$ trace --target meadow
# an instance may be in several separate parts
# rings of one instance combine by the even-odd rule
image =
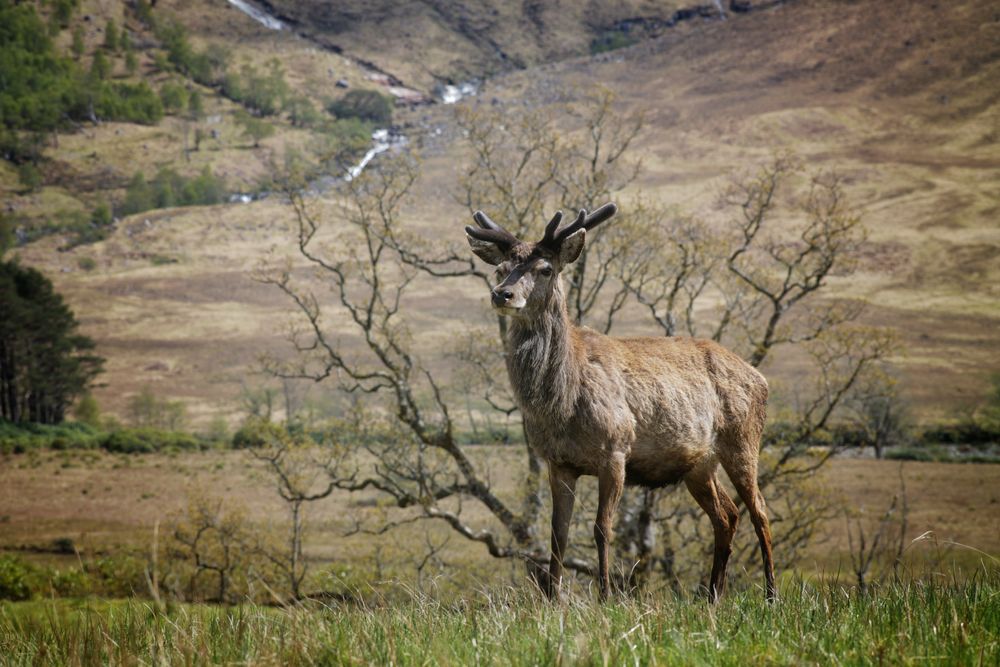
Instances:
[[[0,556],[12,556],[62,574],[82,569],[92,573],[114,567],[120,582],[90,587],[94,594],[151,596],[144,569],[148,569],[154,533],[159,533],[160,550],[195,498],[206,498],[229,510],[239,510],[250,529],[259,533],[286,530],[288,509],[280,499],[275,481],[247,451],[181,451],[153,454],[115,454],[98,450],[37,451],[0,458]],[[965,579],[1000,556],[1000,465],[881,461],[868,458],[834,458],[823,470],[814,488],[828,508],[809,547],[792,564],[779,548],[777,560],[785,584],[800,576],[826,581],[851,578],[849,523],[861,519],[870,540],[877,520],[900,493],[900,474],[904,482],[907,506],[903,564],[915,576],[930,572],[950,572]],[[353,598],[407,600],[414,591],[450,603],[475,590],[490,591],[507,586],[530,587],[520,562],[490,558],[483,546],[454,534],[443,522],[425,520],[407,523],[420,512],[393,508],[373,490],[337,493],[306,508],[305,556],[311,570],[304,593],[345,594]],[[474,446],[466,448],[474,463],[487,471],[500,498],[516,497],[523,460],[518,447]],[[594,513],[594,479],[582,478],[577,514],[583,526]],[[492,526],[491,518],[484,509],[469,502],[461,516],[473,525]],[[757,573],[730,572],[736,590],[757,585]],[[751,548],[756,544],[748,521],[741,525],[734,545]],[[697,576],[706,575],[711,561],[707,555],[690,554]],[[589,559],[593,549],[585,529],[578,548]],[[589,580],[581,579],[575,586],[580,597],[590,599]],[[683,489],[676,489],[679,505],[696,507]],[[870,575],[884,579],[883,562],[877,562]],[[36,585],[39,596],[51,595],[48,583]],[[401,523],[390,531],[379,530],[392,521]],[[161,581],[170,565],[160,561]],[[779,515],[783,508],[775,503],[771,511]],[[434,556],[418,570],[431,549]]]
[[[981,571],[961,583],[945,575],[935,580],[892,583],[864,596],[849,587],[801,580],[785,582],[778,603],[767,604],[758,590],[732,594],[714,607],[702,600],[655,594],[598,604],[586,598],[552,604],[525,590],[480,591],[451,606],[417,595],[404,604],[347,606],[309,604],[289,609],[243,605],[226,608],[129,601],[43,601],[0,605],[0,662],[6,665],[51,664],[81,665],[188,664],[334,665],[392,664],[491,665],[651,665],[944,664],[993,665],[1000,661],[1000,577],[995,569]]]
[[[223,1],[185,0],[55,0],[36,4],[41,17],[66,10],[65,25],[49,22],[54,50],[111,86],[141,82],[163,107],[155,120],[103,113],[45,136],[3,131],[4,144],[33,147],[32,164],[0,159],[0,249],[50,277],[107,363],[93,388],[91,420],[49,426],[0,424],[0,665],[296,664],[1000,664],[1000,441],[966,438],[961,428],[982,422],[1000,340],[999,126],[1000,16],[979,2],[889,3],[822,0],[733,2],[743,10],[641,0],[571,6],[501,3],[261,2],[295,29],[268,29]],[[337,391],[336,380],[277,384],[262,371],[266,358],[287,355],[295,316],[289,299],[260,281],[262,265],[287,261],[291,275],[306,275],[281,178],[309,163],[325,241],[336,246],[352,208],[344,188],[331,187],[370,145],[374,128],[391,127],[420,165],[399,220],[406,249],[470,257],[461,228],[484,202],[461,198],[477,162],[470,131],[494,114],[512,145],[521,140],[505,124],[545,118],[542,137],[566,141],[558,158],[579,152],[580,114],[605,92],[620,129],[642,117],[628,152],[635,175],[601,192],[650,229],[664,223],[646,203],[715,231],[740,218],[726,188],[785,157],[803,170],[775,211],[773,236],[795,238],[802,194],[827,177],[838,183],[865,242],[828,276],[812,314],[864,301],[857,324],[891,328],[899,344],[882,353],[904,436],[882,461],[836,438],[866,418],[853,403],[790,446],[806,474],[766,496],[777,531],[803,520],[803,537],[778,545],[779,601],[764,602],[752,526],[739,525],[727,596],[714,607],[705,600],[712,532],[681,485],[662,492],[655,546],[671,566],[640,591],[599,603],[590,577],[572,579],[565,601],[545,601],[517,558],[498,559],[430,513],[445,510],[512,543],[496,515],[462,493],[436,504],[423,486],[412,500],[371,489],[336,491],[304,506],[304,566],[287,547],[293,520],[272,469],[236,442],[267,394],[266,419],[289,435],[355,414],[355,396]],[[487,296],[480,281],[417,274],[403,306],[400,330],[417,366],[437,375],[463,434],[455,441],[480,476],[509,508],[536,506],[533,545],[547,545],[548,500],[544,471],[530,477],[523,446],[485,444],[520,438],[517,414],[486,414],[459,359],[499,350]],[[773,389],[770,417],[775,433],[806,402],[803,385],[821,376],[789,345],[761,366]],[[571,552],[591,561],[595,481],[581,479]],[[637,299],[628,298],[612,334],[660,334]],[[177,424],[144,424],[130,408],[142,394],[177,409]],[[349,356],[365,350],[363,335],[329,310],[328,335]],[[346,97],[371,93],[387,107],[377,120],[345,112]],[[392,430],[381,464],[406,458],[413,435]],[[451,106],[439,93],[442,85],[465,82],[477,92]],[[536,219],[583,202],[547,195]],[[198,528],[220,540],[199,553],[190,534]],[[108,45],[115,24],[131,34],[129,48]],[[1000,382],[994,381],[993,432],[1000,433]],[[302,592],[280,580],[281,569],[302,573]],[[423,96],[389,109],[394,89]],[[624,582],[633,559],[618,557],[613,575]],[[267,113],[251,90],[274,87]],[[831,445],[849,450],[810,471]],[[715,316],[714,292],[697,314]],[[392,482],[411,488],[406,464]],[[350,463],[373,468],[369,449]],[[303,435],[305,460],[319,448]],[[219,58],[218,73],[196,71]]]

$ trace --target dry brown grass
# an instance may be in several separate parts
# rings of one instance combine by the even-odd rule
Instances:
[[[45,549],[57,538],[69,538],[87,555],[129,547],[141,549],[149,544],[155,522],[165,530],[174,514],[185,508],[189,493],[197,491],[222,499],[229,507],[242,509],[255,525],[284,525],[284,509],[270,480],[245,452],[230,451],[175,455],[112,455],[104,453],[46,452],[5,457],[0,468],[0,550]],[[423,557],[426,534],[437,545],[450,537],[441,557],[454,568],[454,580],[484,583],[520,578],[524,571],[510,562],[500,566],[479,546],[452,534],[445,526],[428,521],[403,526],[384,535],[343,537],[359,520],[370,529],[378,528],[386,519],[406,517],[377,506],[374,493],[338,494],[309,507],[307,553],[319,568],[328,564],[344,565],[369,575],[380,562],[386,576],[413,577],[412,567]],[[943,562],[974,563],[981,557],[971,550],[948,545],[953,541],[998,557],[1000,548],[1000,466],[908,462],[903,465],[909,509],[908,541],[930,530],[938,542],[924,541],[908,547],[907,561],[922,562],[942,557]],[[898,462],[834,458],[823,473],[822,482],[835,499],[850,511],[864,510],[868,516],[881,516],[898,490]],[[840,512],[824,523],[817,539],[799,567],[804,573],[831,573],[847,566],[848,546],[844,516]],[[492,467],[492,477],[501,495],[514,492],[518,480],[511,476],[521,469],[517,448],[469,447],[473,459]],[[469,504],[464,515],[475,524],[489,520],[479,507]],[[737,540],[753,542],[752,529],[742,525]],[[52,554],[34,554],[32,558],[55,559]],[[692,502],[682,490],[683,502]]]

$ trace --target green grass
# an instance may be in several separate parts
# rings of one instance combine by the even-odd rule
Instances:
[[[995,569],[962,582],[926,581],[885,586],[864,597],[842,585],[787,585],[778,604],[767,605],[757,590],[733,594],[714,607],[701,600],[658,595],[599,604],[586,598],[553,605],[528,592],[508,590],[477,594],[454,606],[417,598],[400,605],[305,607],[288,610],[247,605],[237,607],[169,606],[163,611],[151,603],[135,601],[46,601],[0,605],[0,663],[7,664],[357,664],[859,664],[877,663],[996,664],[1000,658],[1000,577]]]

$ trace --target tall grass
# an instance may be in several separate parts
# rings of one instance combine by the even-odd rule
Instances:
[[[600,604],[586,598],[553,605],[527,591],[507,590],[484,593],[452,606],[419,597],[400,605],[304,606],[288,610],[248,605],[229,608],[186,605],[161,608],[140,601],[49,601],[0,605],[0,663],[7,664],[304,664],[709,664],[714,665],[915,663],[995,665],[1000,661],[1000,576],[995,570],[961,581],[924,581],[887,585],[865,596],[846,586],[801,584],[786,586],[779,603],[767,605],[758,591],[735,593],[713,607],[703,601],[658,594]]]

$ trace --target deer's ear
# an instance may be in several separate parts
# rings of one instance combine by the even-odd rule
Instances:
[[[564,266],[576,261],[580,255],[584,247],[586,233],[586,229],[581,229],[562,239],[560,247],[560,263]]]
[[[467,234],[467,240],[473,252],[481,259],[487,263],[495,266],[504,261],[505,255],[504,251],[494,243],[477,239]]]

